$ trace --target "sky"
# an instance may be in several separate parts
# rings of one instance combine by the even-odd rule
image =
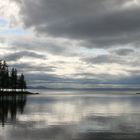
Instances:
[[[29,85],[35,86],[40,85],[46,86],[51,83],[53,85],[61,84],[62,85],[67,83],[70,84],[106,84],[110,83],[115,84],[140,84],[140,47],[139,49],[140,41],[140,0],[4,0],[0,0],[0,59],[6,60],[10,67],[16,67],[18,71],[24,73]]]

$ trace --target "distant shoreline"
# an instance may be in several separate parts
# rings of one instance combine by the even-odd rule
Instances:
[[[27,89],[32,90],[61,90],[59,91],[63,90],[67,90],[82,91],[140,91],[140,88],[130,88],[132,87],[128,88],[130,87],[126,88],[114,88],[116,87],[109,88],[105,87],[99,88],[53,88],[41,87],[43,88],[35,87],[31,87]]]

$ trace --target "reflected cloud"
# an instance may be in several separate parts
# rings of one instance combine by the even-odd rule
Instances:
[[[26,114],[22,115],[19,115],[17,119],[19,121],[17,122],[27,123],[27,122],[32,124],[30,127],[30,125],[27,127],[36,128],[44,128],[56,125],[75,125],[78,127],[79,131],[85,131],[86,133],[87,129],[94,131],[112,131],[114,132],[122,130],[122,128],[126,128],[126,129],[122,131],[127,131],[132,130],[136,131],[140,130],[138,118],[139,114],[136,113],[139,112],[139,108],[137,106],[137,102],[135,98],[132,97],[134,96],[128,95],[129,96],[125,95],[126,96],[120,95],[100,95],[94,94],[96,95],[82,95],[64,96],[66,95],[56,96],[51,95],[44,97],[36,98],[33,100],[29,100],[34,104],[29,104],[27,109],[26,107]]]
[[[24,110],[24,114],[20,114],[20,106],[12,110],[17,110],[17,115],[15,120],[11,122],[14,127],[6,127],[4,132],[8,132],[4,140],[10,139],[15,140],[21,139],[22,140],[29,140],[33,139],[36,140],[40,139],[41,140],[48,139],[53,140],[51,139],[62,140],[93,140],[91,139],[100,140],[104,139],[107,140],[118,140],[119,136],[123,139],[129,140],[131,137],[133,140],[137,140],[139,138],[140,126],[139,116],[140,108],[139,110],[140,101],[140,96],[136,95],[105,94],[76,94],[75,92],[72,94],[64,95],[64,93],[54,94],[49,92],[48,94],[35,96],[28,96],[28,103],[24,109],[25,104],[23,101],[22,106]],[[15,104],[20,104],[19,102]],[[21,138],[19,137],[24,136]]]

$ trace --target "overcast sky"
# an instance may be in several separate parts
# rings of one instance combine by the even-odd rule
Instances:
[[[0,59],[4,59],[8,61],[9,66],[18,68],[19,72],[24,72],[29,85],[47,85],[48,82],[55,83],[92,83],[117,83],[124,84],[122,83],[139,84],[140,82],[140,4],[140,0],[0,0]]]

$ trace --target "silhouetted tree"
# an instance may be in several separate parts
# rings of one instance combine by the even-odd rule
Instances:
[[[8,66],[6,62],[7,61],[4,61],[0,60],[0,91],[2,91],[10,89],[14,91],[16,91],[16,89],[21,89],[22,91],[26,89],[26,82],[23,74],[22,73],[19,77],[18,75],[17,70],[14,68],[13,67],[11,71],[9,71]]]
[[[2,88],[4,89],[8,89],[9,83],[9,75],[8,66],[6,62],[7,61],[3,61],[2,70]]]
[[[11,82],[12,86],[11,84],[12,90],[16,91],[17,85],[17,70],[14,68],[12,68],[11,75]]]
[[[26,82],[24,78],[24,76],[25,75],[21,74],[18,81],[19,89],[23,90],[22,91],[26,89]]]
[[[2,89],[2,60],[0,60],[0,92]]]

